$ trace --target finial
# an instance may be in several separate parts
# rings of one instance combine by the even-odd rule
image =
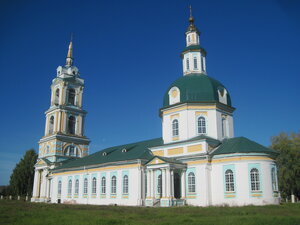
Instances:
[[[73,37],[73,33],[71,33],[71,39],[69,45],[68,52],[66,60],[66,65],[68,66],[72,66],[73,62],[73,43],[72,45]]]
[[[189,9],[190,9],[190,13],[189,22],[192,23],[194,22],[194,19],[192,15],[192,7],[190,4]]]

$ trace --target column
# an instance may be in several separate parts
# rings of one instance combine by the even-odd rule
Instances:
[[[46,170],[41,170],[40,177],[41,175],[41,180],[40,178],[41,183],[40,188],[40,198],[45,198],[46,196],[46,191],[47,187],[46,180],[46,174],[47,174]]]
[[[170,184],[171,186],[170,190],[171,192],[171,196],[169,197],[174,198],[174,170],[171,170],[171,180]]]
[[[147,198],[150,198],[151,196],[151,173],[149,169],[147,169]]]
[[[32,198],[37,198],[38,196],[38,190],[39,186],[38,188],[39,182],[39,171],[37,170],[35,170],[34,179],[33,191],[32,196],[33,194]]]
[[[166,196],[166,179],[165,174],[166,176],[166,170],[164,169],[162,169],[162,198],[165,198]]]
[[[166,197],[168,197],[169,198],[171,194],[170,193],[170,186],[171,188],[170,183],[170,170],[168,167],[166,170]]]
[[[182,170],[181,175],[181,199],[185,199],[186,197],[186,170]]]
[[[154,187],[153,180],[154,180],[153,177],[153,170],[150,170],[150,187],[149,191],[150,193],[150,197],[153,198],[154,197],[153,192],[153,185]]]
[[[155,193],[156,189],[156,181],[155,170],[152,170],[152,181],[151,179],[152,187],[152,198],[154,199],[156,198],[155,194],[156,196],[156,191]]]
[[[137,181],[138,185],[138,194],[137,192],[138,200],[138,204],[141,205],[142,205],[143,193],[142,195],[143,185],[143,181],[142,176],[143,172],[141,167],[139,165],[138,172],[138,179],[137,177],[138,183]],[[122,185],[121,186],[122,188]]]
[[[63,112],[58,112],[58,116],[57,120],[58,118],[58,123],[57,132],[61,132],[61,113]]]

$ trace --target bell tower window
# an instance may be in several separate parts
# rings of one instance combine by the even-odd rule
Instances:
[[[194,57],[194,69],[198,69],[197,58],[198,57]]]
[[[68,119],[68,133],[71,134],[75,134],[75,130],[76,120],[74,116],[70,116]]]
[[[202,116],[198,118],[198,134],[206,134],[206,121],[204,117]]]
[[[73,89],[68,89],[68,104],[75,105],[75,90]]]
[[[54,130],[54,116],[51,116],[49,122],[49,134],[53,134]]]
[[[56,89],[55,93],[55,97],[54,104],[58,105],[59,103],[59,91],[61,90],[57,89]]]
[[[175,137],[179,135],[179,128],[178,121],[176,118],[174,121],[173,119],[172,126],[172,133],[173,137]]]
[[[204,65],[204,59],[201,55],[201,68],[203,72],[205,72]]]
[[[190,69],[189,64],[189,58],[187,58],[186,61],[186,69],[189,70]]]

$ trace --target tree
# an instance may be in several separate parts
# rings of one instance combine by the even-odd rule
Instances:
[[[33,187],[34,175],[34,166],[36,162],[37,158],[38,155],[36,153],[34,149],[29,149],[24,155],[24,156],[16,166],[13,171],[11,176],[10,177],[10,193],[13,195],[18,195],[22,196],[27,195],[31,195]]]
[[[285,133],[281,133],[277,136],[272,137],[272,143],[271,148],[279,151],[279,155],[277,158],[278,169],[279,187],[283,197],[287,197],[293,194],[299,199],[300,197],[300,132],[298,133],[293,133],[289,135]]]

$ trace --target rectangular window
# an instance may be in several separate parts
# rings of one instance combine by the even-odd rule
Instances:
[[[194,57],[194,69],[198,69],[197,61],[197,57]]]
[[[186,62],[186,67],[188,71],[190,69],[189,64],[189,59],[187,57]]]

